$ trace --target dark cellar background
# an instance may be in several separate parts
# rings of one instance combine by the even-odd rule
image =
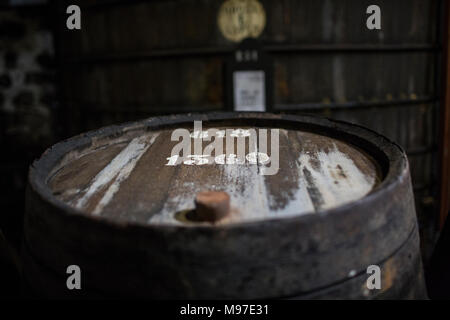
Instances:
[[[22,217],[23,216],[27,169],[31,162],[51,144],[56,142],[59,136],[55,124],[55,111],[57,107],[54,38],[52,32],[52,22],[51,13],[47,6],[10,6],[3,4],[0,11],[0,143],[4,151],[0,166],[0,173],[2,177],[0,181],[2,213],[0,217],[0,225],[6,237],[17,249],[20,244]]]
[[[223,62],[236,46],[222,37],[215,26],[219,1],[153,1],[151,5],[142,1],[81,1],[82,15],[82,31],[65,30],[65,1],[0,1],[0,146],[3,151],[0,161],[0,207],[0,228],[11,247],[18,251],[20,247],[27,171],[31,162],[57,141],[101,126],[170,113],[220,110],[224,108]],[[383,35],[375,35],[353,28],[349,12],[366,7],[369,1],[344,1],[341,6],[336,6],[336,1],[261,1],[267,12],[267,24],[260,41],[274,59],[274,112],[296,113],[307,112],[364,125],[385,135],[402,146],[408,154],[413,181],[424,263],[428,265],[438,234],[436,221],[439,189],[438,148],[441,43],[442,1],[378,1],[379,5],[387,8],[383,16]],[[328,12],[333,26],[328,36],[319,20],[326,16],[315,19],[307,12]],[[304,24],[305,32],[296,26],[296,14]]]

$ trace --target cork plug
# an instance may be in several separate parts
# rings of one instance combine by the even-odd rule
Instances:
[[[202,221],[215,222],[225,217],[229,213],[230,209],[230,196],[226,192],[220,191],[205,191],[197,193],[195,200],[196,212],[196,216],[198,220]]]

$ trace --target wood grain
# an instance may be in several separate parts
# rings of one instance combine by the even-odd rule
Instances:
[[[246,159],[240,164],[217,163],[217,161],[202,165],[181,163],[175,166],[168,166],[168,160],[177,141],[171,141],[171,129],[137,135],[126,142],[119,143],[113,138],[101,148],[82,150],[78,157],[67,163],[52,176],[49,183],[54,193],[62,200],[74,207],[92,214],[106,216],[120,220],[146,222],[152,224],[194,224],[198,222],[182,220],[179,215],[194,209],[194,198],[197,193],[203,191],[226,191],[231,197],[231,214],[218,223],[225,224],[312,213],[341,205],[358,199],[370,192],[380,179],[376,162],[361,150],[347,143],[329,137],[307,132],[277,128],[279,145],[279,169],[275,175],[263,175],[261,171],[267,169],[269,163],[252,163]],[[264,151],[270,158],[277,150],[272,148],[273,128],[257,128],[255,133],[266,130],[269,149],[261,150],[263,136],[259,136],[260,141],[254,140],[255,145],[251,147],[249,138],[245,136],[245,156],[254,151]],[[212,138],[222,140],[226,157],[238,153],[237,140],[234,138],[234,148],[227,150],[229,143],[225,136]],[[191,137],[191,144],[200,139],[203,151],[211,141]],[[237,130],[249,130],[249,128],[231,128],[219,127],[219,130]]]

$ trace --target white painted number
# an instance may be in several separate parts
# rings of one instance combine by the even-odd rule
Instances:
[[[248,129],[243,129],[239,128],[222,130],[211,128],[206,131],[202,130],[202,121],[194,121],[194,129],[191,134],[188,129],[181,128],[177,129],[172,132],[171,141],[181,141],[172,148],[171,156],[166,158],[168,161],[165,166],[176,166],[180,164],[189,165],[206,165],[210,164],[229,165],[245,165],[247,162],[251,164],[261,166],[258,174],[265,175],[273,175],[277,173],[279,169],[279,129],[270,129],[270,144],[271,156],[269,157],[267,153],[268,147],[268,134],[267,129]],[[202,149],[202,142],[214,140]],[[224,142],[226,145],[226,152],[224,152]],[[237,154],[233,152],[236,146],[237,150]],[[194,141],[192,147],[192,138]],[[256,152],[257,149],[262,152]],[[194,151],[192,155],[192,148]]]
[[[75,289],[80,290],[81,288],[81,270],[79,266],[75,265],[71,265],[67,267],[66,273],[71,275],[67,278],[66,285],[69,290],[71,290]]]
[[[377,5],[371,5],[367,7],[366,13],[371,15],[367,18],[366,25],[369,30],[379,29],[378,30],[382,29],[381,28],[381,10],[379,6]]]
[[[66,13],[71,15],[66,19],[66,25],[69,30],[71,30],[75,29],[80,30],[81,28],[81,11],[79,6],[75,5],[71,5],[67,7],[66,12]]]
[[[367,274],[371,274],[367,280],[366,285],[367,283],[367,288],[370,290],[377,289],[381,289],[381,271],[379,266],[375,265],[369,265],[367,269]]]

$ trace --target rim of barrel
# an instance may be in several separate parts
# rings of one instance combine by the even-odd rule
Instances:
[[[48,148],[43,154],[30,165],[28,176],[28,184],[40,197],[42,201],[46,202],[60,209],[60,213],[75,219],[86,219],[90,222],[97,222],[121,229],[134,227],[148,229],[209,229],[213,230],[256,226],[257,227],[267,223],[301,221],[307,222],[311,219],[322,219],[327,216],[341,214],[368,201],[380,198],[399,183],[407,172],[408,164],[406,154],[400,146],[386,137],[368,128],[347,122],[314,115],[298,114],[285,114],[250,112],[210,112],[208,113],[190,113],[148,118],[141,120],[128,122],[118,125],[112,125],[89,131],[61,141]],[[192,124],[194,120],[201,120],[211,123],[229,120],[257,121],[258,127],[279,121],[279,126],[284,128],[288,125],[295,129],[302,129],[309,132],[325,135],[338,140],[346,142],[361,149],[373,158],[380,164],[382,171],[382,180],[370,192],[361,198],[332,208],[303,214],[285,217],[272,217],[267,219],[228,224],[196,224],[192,225],[152,224],[136,221],[116,220],[103,216],[95,216],[69,205],[55,196],[48,185],[49,176],[53,169],[68,152],[87,147],[92,144],[92,138],[99,137],[119,136],[127,132],[144,130],[153,131],[171,127]],[[338,137],[330,136],[330,132],[336,133]]]

